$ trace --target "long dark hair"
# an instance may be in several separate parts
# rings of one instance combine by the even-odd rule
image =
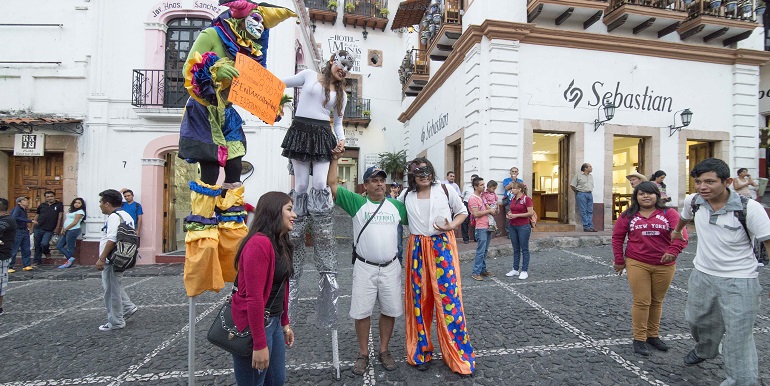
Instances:
[[[412,172],[422,164],[426,164],[433,177],[432,184],[436,182],[436,176],[435,169],[432,164],[427,158],[423,157],[418,157],[408,163],[407,169],[408,175],[408,186],[407,193],[411,191],[417,191],[417,187],[416,178]]]
[[[635,214],[639,212],[640,207],[638,203],[637,196],[638,192],[640,191],[648,193],[654,193],[656,197],[655,207],[662,210],[666,208],[662,200],[660,191],[654,182],[644,181],[637,185],[634,190],[631,197],[631,203],[628,209],[622,213],[622,217],[629,218],[633,218]]]
[[[653,181],[653,182],[658,178],[662,176],[666,176],[666,173],[662,170],[657,170],[651,177],[651,181]],[[660,181],[660,186],[665,189],[666,187],[665,183],[661,182]]]
[[[69,208],[69,212],[72,213],[76,211],[74,207],[75,200],[76,201],[80,201],[81,203],[81,208],[78,209],[84,212],[83,218],[86,218],[87,216],[86,208],[86,204],[83,198],[79,197],[78,197],[74,199],[73,199],[71,203]]]
[[[235,259],[235,269],[238,270],[240,257],[243,249],[247,242],[258,232],[269,238],[275,252],[276,260],[276,270],[279,266],[284,269],[288,266],[289,276],[293,275],[293,261],[292,263],[293,250],[288,233],[283,233],[283,207],[292,201],[288,194],[281,192],[274,191],[263,194],[260,198],[254,211],[254,218],[248,233],[239,246]]]
[[[336,81],[333,76],[332,69],[336,55],[336,53],[330,57],[330,59],[322,69],[321,72],[323,79],[322,85],[324,89],[325,97],[323,105],[326,106],[330,99],[330,90],[333,85],[336,95],[335,108],[339,116],[343,116],[342,105],[343,105],[343,101],[346,95],[344,88],[346,84],[346,80]],[[339,52],[347,52],[343,50]]]

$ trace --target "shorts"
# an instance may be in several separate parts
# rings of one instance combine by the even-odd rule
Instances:
[[[401,278],[402,269],[397,260],[384,267],[380,267],[358,261],[354,264],[352,285],[350,317],[357,320],[364,319],[371,316],[375,305],[375,300],[379,301],[381,314],[392,317],[400,317],[403,313],[403,300]]]
[[[8,275],[8,271],[10,264],[10,258],[5,260],[0,260],[0,297],[4,296],[7,288],[9,278]]]

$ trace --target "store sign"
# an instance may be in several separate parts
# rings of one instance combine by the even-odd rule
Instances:
[[[583,89],[575,85],[575,80],[573,79],[567,88],[563,91],[563,96],[566,101],[573,104],[573,109],[578,107],[582,102],[589,107],[596,107],[602,105],[602,102],[610,102],[619,108],[647,111],[670,112],[674,111],[672,107],[673,103],[673,97],[660,95],[656,95],[654,91],[649,86],[645,86],[644,91],[631,90],[623,87],[619,81],[614,85],[614,90],[611,84],[605,85],[605,83],[598,81],[593,82],[590,91],[592,95],[584,99],[584,93]]]
[[[327,39],[327,45],[329,50],[328,54],[323,56],[326,58],[330,57],[334,53],[340,50],[345,50],[353,54],[355,58],[354,66],[350,72],[358,73],[361,71],[360,66],[360,59],[362,55],[362,51],[359,45],[360,40],[349,36],[335,34],[335,35]]]
[[[219,6],[216,1],[186,0],[182,0],[178,1],[165,1],[155,4],[151,9],[152,18],[159,19],[164,15],[169,12],[184,10],[198,10],[205,11],[213,15],[218,15],[226,10],[226,7]]]
[[[365,159],[365,168],[367,169],[370,167],[374,166],[378,166],[380,159],[380,158],[379,154],[366,154]]]
[[[432,120],[428,122],[422,132],[421,136],[421,140],[423,144],[428,139],[437,134],[449,125],[448,118],[448,113],[439,116],[437,120]]]
[[[15,134],[14,156],[44,156],[44,145],[45,139],[44,134]]]
[[[348,129],[344,130],[345,136],[345,146],[348,147],[359,147],[359,139],[357,136],[358,132],[354,130],[346,130]]]

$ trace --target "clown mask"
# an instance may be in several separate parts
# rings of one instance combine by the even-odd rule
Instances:
[[[259,39],[264,31],[263,19],[260,13],[255,12],[248,16],[244,20],[244,27],[246,31],[251,37],[255,39]]]

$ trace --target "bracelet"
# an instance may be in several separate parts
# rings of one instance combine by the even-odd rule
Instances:
[[[682,232],[681,231],[673,230],[672,233],[677,233],[681,234]]]

